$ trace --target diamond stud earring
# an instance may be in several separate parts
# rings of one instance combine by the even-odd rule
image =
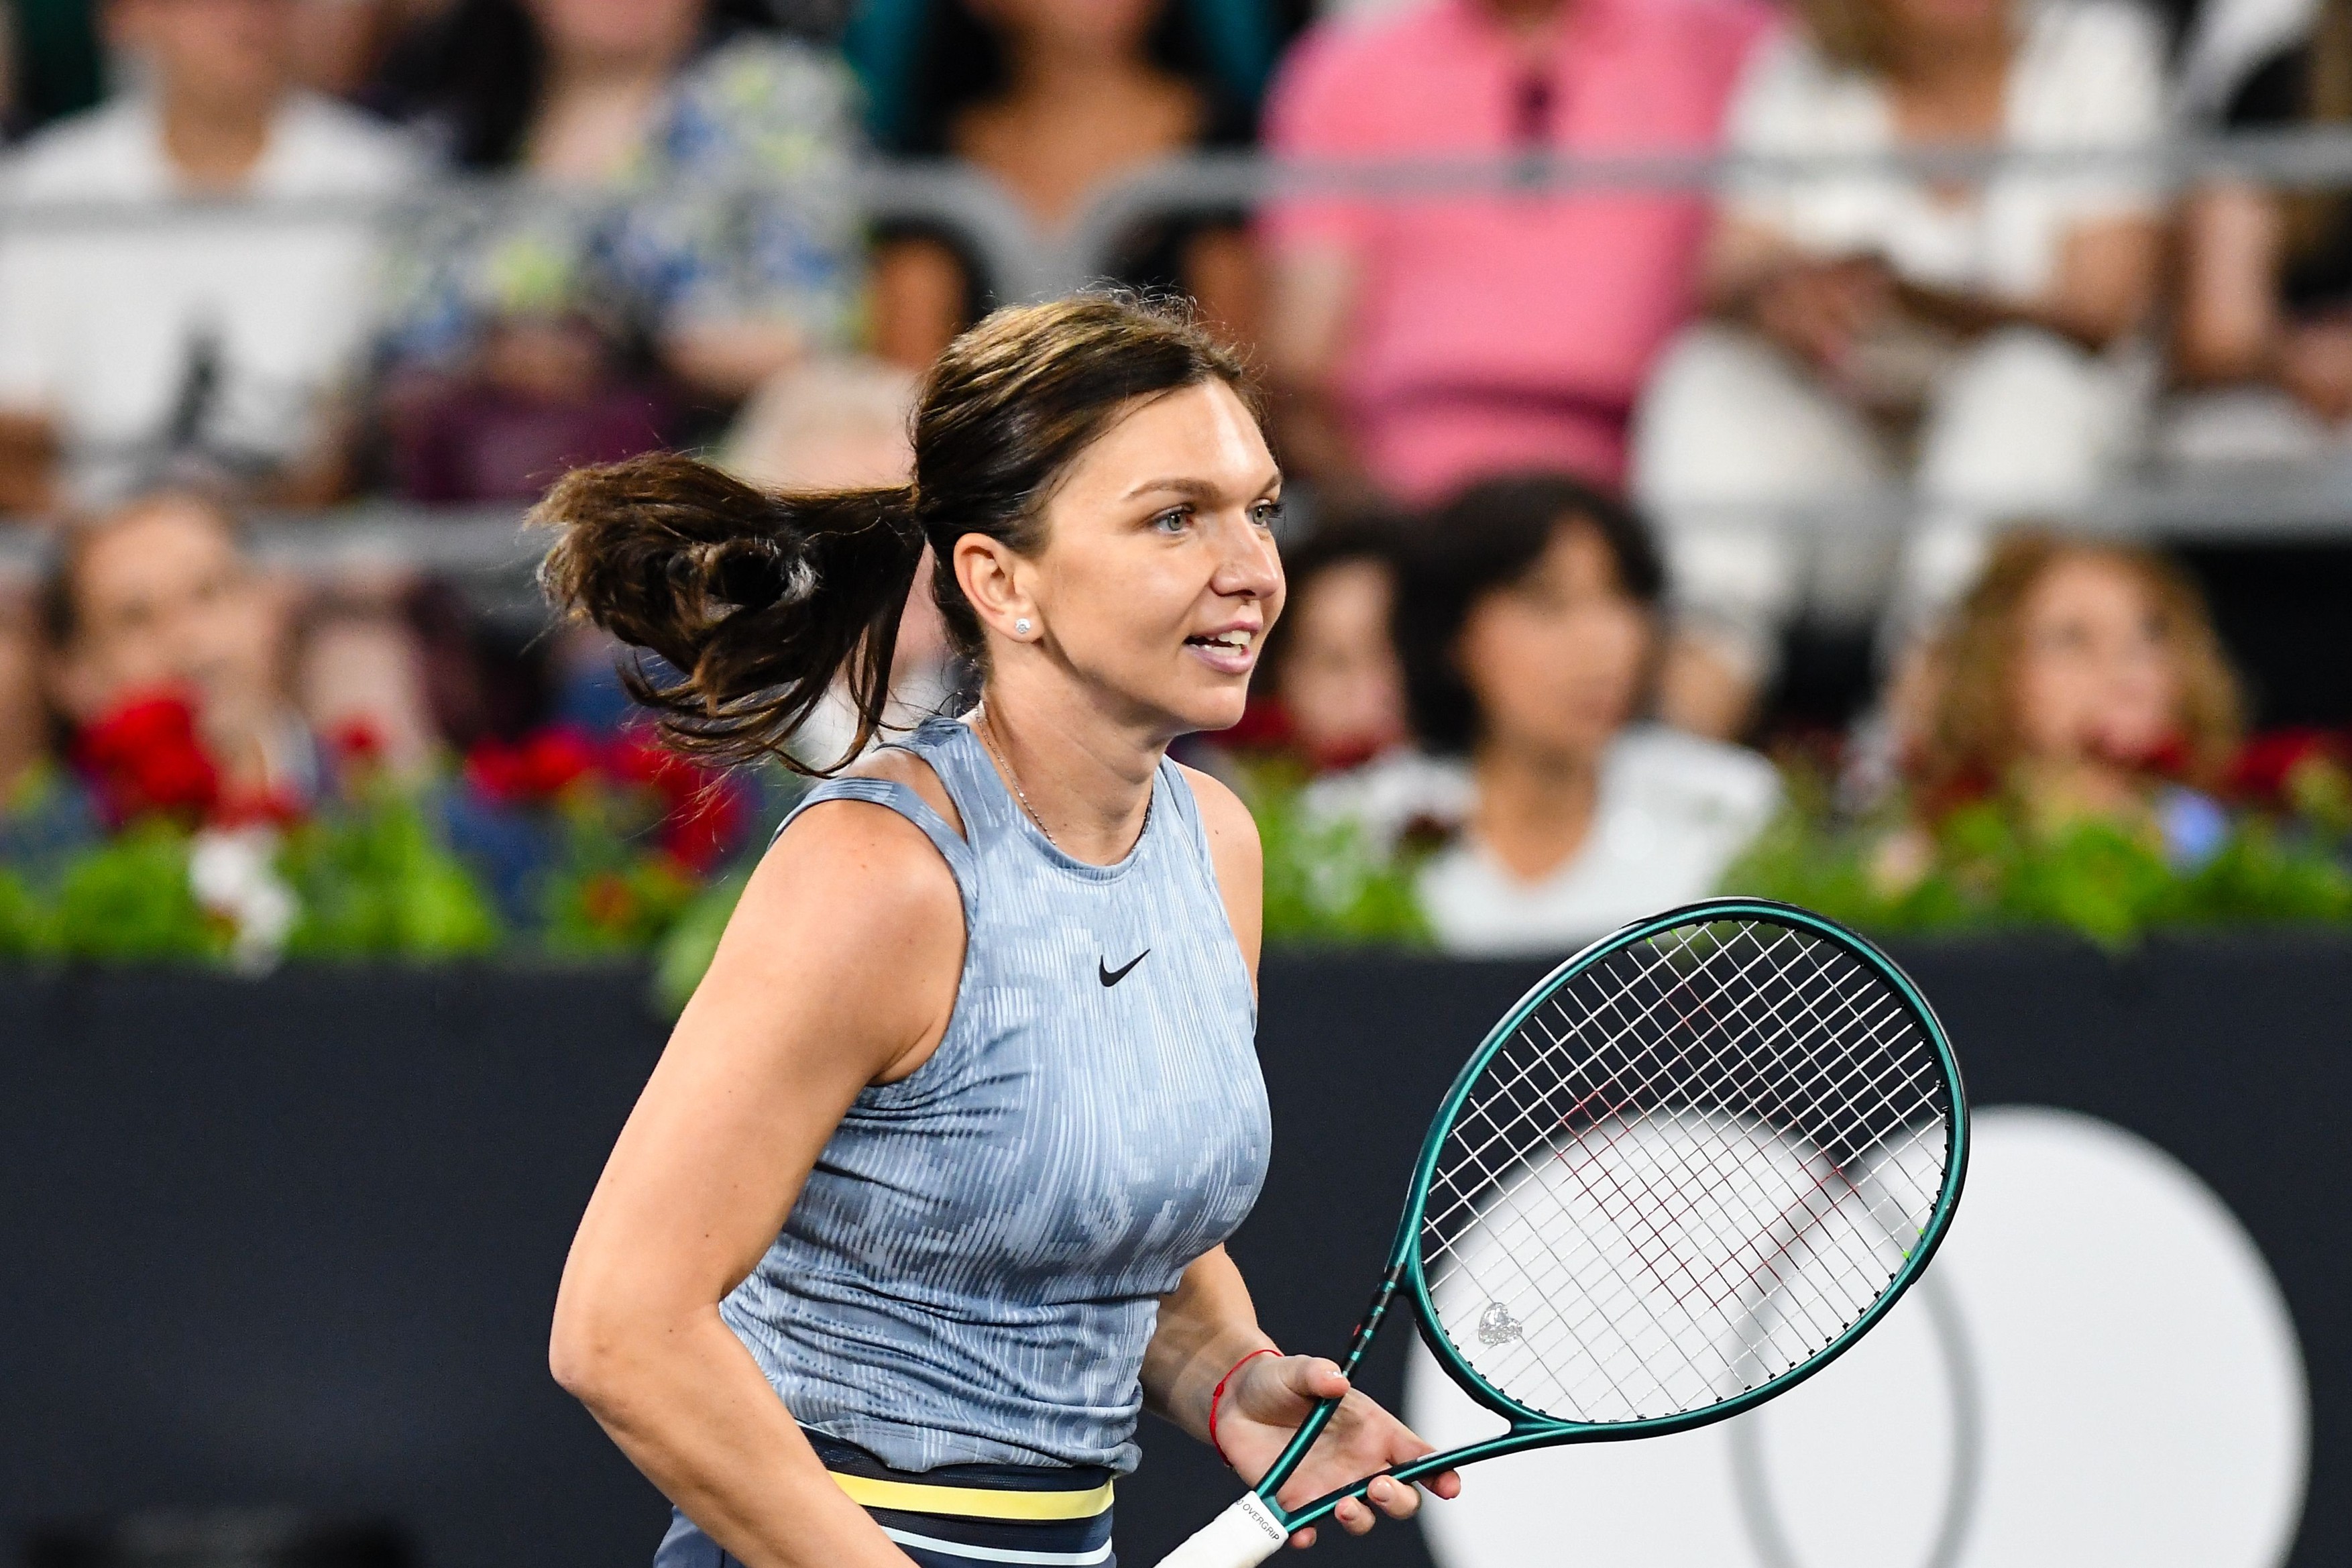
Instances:
[[[1014,627],[1016,634],[1024,637],[1030,634],[1032,630],[1032,622],[1026,617],[1015,619]]]

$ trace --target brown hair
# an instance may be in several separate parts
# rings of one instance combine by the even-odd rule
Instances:
[[[781,749],[844,670],[858,719],[856,738],[835,769],[860,753],[880,725],[899,619],[926,542],[934,549],[933,591],[957,654],[982,658],[982,626],[953,574],[954,543],[976,532],[1026,553],[1043,546],[1041,509],[1069,465],[1135,400],[1214,380],[1232,385],[1258,412],[1254,383],[1243,363],[1198,327],[1181,306],[1119,294],[1091,293],[992,313],[950,345],[926,378],[913,422],[914,484],[905,487],[780,494],[753,488],[693,458],[662,453],[566,475],[533,512],[533,521],[560,531],[541,574],[551,597],[675,668],[675,679],[624,669],[631,695],[660,712],[665,735],[680,749],[726,763],[776,753],[797,771],[817,773]]]
[[[1935,693],[1928,725],[1912,771],[1926,802],[1947,805],[2002,780],[2020,752],[2014,690],[2024,606],[2049,571],[2066,561],[2091,557],[2115,564],[2135,577],[2155,607],[2179,677],[2179,764],[2190,781],[2210,784],[2226,769],[2242,738],[2240,694],[2198,588],[2176,564],[2151,550],[2116,542],[2064,539],[2044,531],[2027,531],[2003,539],[1935,651]]]
[[[1797,0],[1796,8],[1817,50],[1830,64],[1848,69],[1875,74],[1885,72],[1892,63],[1893,48],[1884,0]]]

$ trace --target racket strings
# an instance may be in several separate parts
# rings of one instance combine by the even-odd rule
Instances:
[[[1423,1273],[1443,1330],[1483,1377],[1520,1402],[1566,1419],[1624,1420],[1694,1408],[1787,1371],[1853,1324],[1885,1290],[1930,1219],[1941,1189],[1950,1089],[1917,1019],[1885,980],[1840,946],[1791,926],[1745,921],[1676,928],[1611,955],[1563,984],[1496,1055],[1457,1115],[1432,1179],[1422,1235]]]
[[[1801,1208],[1810,1214],[1817,1216],[1821,1212],[1822,1205],[1815,1202],[1808,1201],[1808,1197],[1801,1196],[1797,1202],[1787,1205],[1781,1217],[1784,1222],[1790,1215]],[[1754,1256],[1740,1272],[1752,1278],[1758,1271],[1757,1263],[1764,1263],[1769,1267],[1769,1249],[1759,1246],[1750,1249]],[[1612,1086],[1617,1089],[1621,1098],[1626,1087],[1624,1081],[1624,1071],[1622,1065]],[[1689,1211],[1686,1207],[1682,1213],[1674,1216],[1678,1223],[1687,1226],[1689,1218]],[[1651,1006],[1644,1011],[1654,1013],[1658,1005],[1669,998],[1654,996]],[[1524,1108],[1518,1100],[1517,1095],[1513,1094],[1510,1098],[1513,1104]],[[1658,1184],[1654,1173],[1649,1179],[1650,1185],[1654,1187]],[[1548,1095],[1545,1101],[1557,1109],[1556,1104]],[[1752,1100],[1754,1097],[1750,1094],[1743,1094],[1740,1098]],[[1686,1024],[1691,1020],[1686,1013],[1681,1020]],[[1654,1258],[1653,1262],[1654,1272],[1664,1273],[1665,1270],[1656,1269]],[[1722,1172],[1722,1167],[1718,1164],[1714,1168],[1718,1174]],[[1646,1074],[1644,1078],[1654,1079],[1655,1073]],[[1748,1140],[1752,1149],[1755,1141],[1751,1138]],[[1523,1073],[1517,1076],[1522,1079],[1528,1075]],[[1684,1169],[1688,1172],[1687,1162],[1684,1165]],[[1816,1183],[1817,1190],[1823,1184]],[[1662,1234],[1658,1239],[1666,1240]],[[1547,1035],[1551,1032],[1547,1027]],[[1734,1262],[1740,1261],[1736,1257]],[[1774,1227],[1766,1226],[1768,1230]],[[1685,1298],[1685,1306],[1688,1304]],[[1620,1010],[1622,1022],[1622,1007]],[[1686,1049],[1683,1054],[1688,1054]]]
[[[1826,1204],[1818,1201],[1829,1191],[1828,1173],[1818,1173],[1810,1188],[1781,1206],[1780,1214],[1766,1220],[1757,1239],[1758,1244],[1742,1251],[1735,1250],[1723,1266],[1722,1272],[1727,1275],[1736,1272],[1751,1281],[1758,1273],[1769,1268],[1772,1253],[1761,1245],[1765,1237],[1780,1228],[1778,1223],[1802,1210],[1811,1219],[1818,1220],[1835,1211],[1833,1205],[1842,1200],[1832,1195]],[[1730,1110],[1752,1116],[1758,1110],[1785,1110],[1785,1106],[1759,1104],[1762,1100],[1778,1100],[1779,1096],[1760,1095],[1756,1092],[1757,1079],[1754,1074],[1737,1070],[1748,1065],[1744,1059],[1735,1059],[1732,1081],[1738,1090],[1737,1100],[1745,1103],[1724,1104],[1724,1097],[1717,1097],[1717,1110]],[[1711,1152],[1708,1174],[1722,1179],[1727,1173],[1719,1156],[1742,1152],[1727,1148]],[[1690,1215],[1690,1206],[1684,1204],[1677,1212],[1670,1193],[1666,1205],[1670,1217],[1684,1226]],[[1751,1133],[1741,1140],[1745,1146],[1744,1153],[1751,1159],[1764,1152],[1763,1146]],[[1786,938],[1745,967],[1751,970],[1758,963],[1770,961],[1778,948],[1786,944]],[[1718,1306],[1727,1304],[1725,1295],[1706,1291],[1709,1300]],[[1685,1175],[1698,1177],[1700,1173],[1691,1171],[1685,1158],[1680,1163]],[[1742,1257],[1753,1253],[1755,1261],[1740,1268]],[[1730,1124],[1736,1128],[1744,1126],[1752,1128],[1753,1122],[1743,1120]],[[1688,1146],[1668,1144],[1668,1148],[1679,1152],[1686,1150]],[[1650,1191],[1642,1194],[1646,1198],[1654,1194],[1656,1184],[1654,1180]],[[1616,1087],[1622,1088],[1622,1069],[1615,1078]],[[1619,1139],[1613,1131],[1608,1140],[1613,1145]],[[1734,1007],[1735,1016],[1745,1013],[1744,1007]],[[1680,1021],[1686,1026],[1692,1021],[1687,1014]],[[1696,1270],[1685,1268],[1683,1273],[1695,1274]],[[1647,1075],[1654,1080],[1655,1072]]]
[[[1648,1310],[1645,1303],[1637,1297],[1633,1304],[1636,1310],[1642,1310],[1650,1326],[1658,1330],[1663,1342],[1672,1346],[1675,1342],[1675,1337],[1665,1324],[1660,1321],[1657,1314]],[[1524,1110],[1516,1096],[1516,1089],[1526,1081],[1529,1075],[1528,1070],[1524,1069],[1506,1081],[1504,1095],[1513,1105]],[[1727,1373],[1737,1373],[1737,1368],[1731,1358],[1724,1353],[1719,1346],[1710,1344],[1706,1349],[1710,1358]],[[1703,1381],[1708,1380],[1709,1374],[1686,1354],[1683,1354],[1683,1370],[1691,1373]],[[1528,1233],[1540,1239],[1543,1234],[1540,1228],[1529,1222],[1522,1211],[1514,1215],[1527,1229]],[[1670,1398],[1672,1392],[1652,1373],[1648,1378],[1655,1393]],[[1748,1271],[1751,1278],[1759,1267],[1769,1268],[1769,1259],[1759,1255],[1758,1266],[1752,1266]],[[1650,1272],[1658,1278],[1661,1284],[1667,1284],[1666,1271],[1658,1268],[1653,1264]],[[1582,1331],[1587,1325],[1583,1320],[1577,1320],[1564,1325],[1572,1331]],[[1622,1065],[1612,1087],[1622,1089],[1623,1068]],[[1637,1253],[1643,1253],[1647,1250],[1642,1247],[1640,1237],[1630,1237]],[[1531,1343],[1530,1347],[1539,1357],[1546,1349],[1551,1348],[1540,1343]],[[1736,1171],[1727,1173],[1722,1166],[1714,1166],[1711,1173],[1717,1175],[1736,1174]],[[1565,1269],[1569,1267],[1554,1249],[1550,1256]],[[1663,1003],[1663,999],[1654,999],[1647,1012],[1654,1012]],[[1559,1037],[1547,1027],[1545,1032],[1554,1044],[1558,1044]],[[1624,1391],[1622,1384],[1617,1384],[1612,1390],[1624,1398]],[[1656,1237],[1657,1241],[1672,1244],[1662,1234]],[[1686,1163],[1684,1167],[1685,1174],[1696,1177],[1696,1173],[1690,1172]],[[1686,1274],[1696,1272],[1688,1268],[1672,1271]],[[1686,1209],[1682,1218],[1685,1221],[1690,1217],[1690,1211]],[[1549,1106],[1549,1092],[1544,1102]],[[1544,1027],[1538,1019],[1538,1026]],[[1653,1225],[1652,1229],[1655,1233],[1657,1228]],[[1522,1173],[1523,1181],[1527,1173]],[[1546,1121],[1553,1120],[1547,1116]],[[1643,1371],[1650,1371],[1644,1366]]]

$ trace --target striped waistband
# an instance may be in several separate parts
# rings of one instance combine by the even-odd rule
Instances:
[[[973,1564],[1023,1565],[1026,1568],[1115,1568],[1112,1542],[1113,1477],[1103,1468],[967,1464],[919,1472],[897,1471],[860,1447],[812,1432],[809,1439],[844,1494],[866,1510],[885,1533],[922,1568],[968,1568]]]
[[[1018,1489],[960,1484],[915,1483],[830,1470],[835,1481],[850,1499],[865,1508],[956,1518],[1000,1521],[1041,1521],[1087,1520],[1111,1510],[1115,1486],[1108,1479],[1083,1489]]]

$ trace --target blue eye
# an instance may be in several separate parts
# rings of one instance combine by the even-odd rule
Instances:
[[[1189,522],[1191,514],[1189,508],[1174,508],[1155,516],[1151,521],[1152,527],[1164,532],[1178,532]]]

